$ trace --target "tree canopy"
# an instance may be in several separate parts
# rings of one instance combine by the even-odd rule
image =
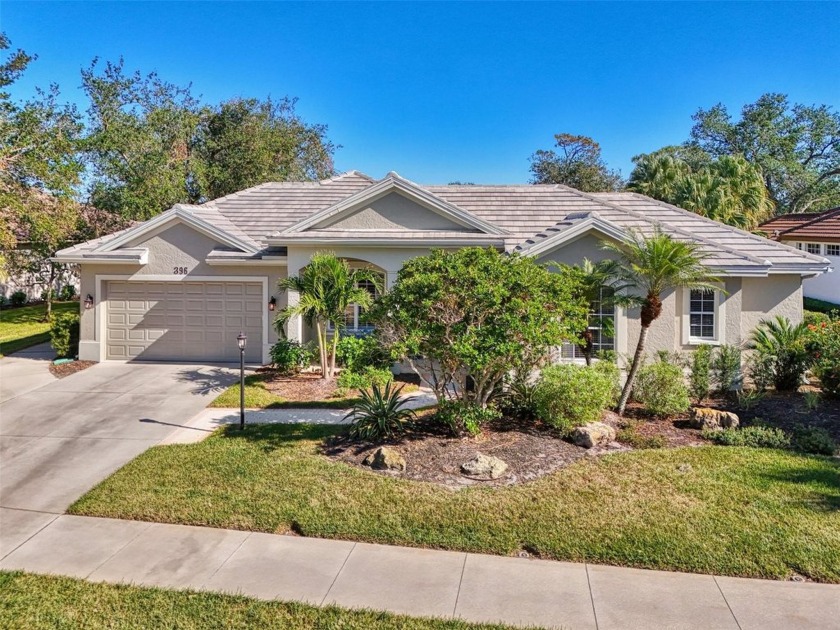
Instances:
[[[623,182],[619,172],[609,169],[601,156],[601,147],[596,141],[586,136],[563,133],[555,135],[555,148],[550,150],[539,150],[530,156],[532,180],[533,184],[563,184],[585,192],[615,191],[621,189]]]

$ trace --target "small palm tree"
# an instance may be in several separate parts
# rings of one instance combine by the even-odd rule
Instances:
[[[296,291],[299,295],[298,303],[286,307],[279,312],[274,322],[278,333],[285,336],[285,325],[294,316],[301,316],[308,325],[315,326],[319,348],[322,378],[331,378],[335,375],[336,351],[340,334],[339,323],[349,307],[355,304],[363,308],[370,308],[373,299],[369,291],[359,287],[359,282],[368,281],[381,291],[380,276],[370,269],[351,269],[346,261],[338,259],[332,252],[318,252],[313,255],[309,263],[298,276],[289,277],[278,282],[279,289]],[[329,321],[334,323],[332,342],[328,340],[327,329]]]
[[[377,442],[392,438],[397,435],[402,433],[406,424],[416,418],[416,414],[413,410],[405,408],[408,400],[400,398],[403,386],[396,388],[389,383],[382,390],[378,385],[373,385],[371,391],[364,390],[360,391],[360,400],[355,403],[351,411],[344,419],[352,420],[351,437]]]
[[[768,357],[773,367],[773,385],[779,391],[795,391],[801,383],[802,377],[808,365],[809,354],[806,348],[806,343],[808,328],[804,322],[796,325],[792,324],[788,319],[782,316],[778,316],[771,320],[762,320],[757,327],[751,334],[749,348],[758,352],[760,356]]]
[[[666,292],[677,288],[715,290],[717,279],[702,263],[703,257],[696,243],[673,240],[669,235],[663,233],[657,228],[652,236],[647,237],[636,231],[630,231],[628,241],[623,243],[604,242],[603,248],[617,254],[618,259],[609,262],[607,269],[614,281],[634,293],[616,296],[616,302],[626,306],[641,306],[641,331],[628,376],[619,400],[618,413],[623,414],[644,355],[647,337],[651,325],[662,313],[662,295]]]

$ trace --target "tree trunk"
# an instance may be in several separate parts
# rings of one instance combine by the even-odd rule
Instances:
[[[650,325],[642,326],[636,350],[634,356],[619,402],[617,411],[619,415],[623,415],[633,387],[638,370],[640,366],[642,357],[643,357],[648,333]]]
[[[337,347],[339,339],[339,334],[338,329],[339,328],[335,327],[331,350],[329,358],[330,361],[329,378],[333,378],[336,368],[336,361]]]
[[[46,292],[46,302],[45,319],[47,322],[51,321],[52,308],[53,290],[54,280],[55,282],[56,268],[55,263],[50,262],[50,270],[49,279]]]
[[[322,378],[327,378],[327,367],[326,344],[326,334],[324,326],[321,321],[316,321],[316,329],[318,340],[319,352],[319,356],[322,374]]]

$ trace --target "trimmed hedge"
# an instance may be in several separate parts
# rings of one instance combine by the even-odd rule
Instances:
[[[50,342],[53,349],[59,358],[75,358],[78,354],[80,331],[80,317],[78,313],[68,312],[53,315],[51,324],[50,335]]]

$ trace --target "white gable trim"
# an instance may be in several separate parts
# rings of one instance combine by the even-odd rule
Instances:
[[[280,232],[272,235],[276,239],[280,234],[302,232],[330,218],[359,209],[365,204],[376,200],[392,192],[398,192],[434,212],[460,225],[472,228],[487,234],[500,235],[508,234],[507,231],[480,219],[474,215],[432,194],[421,187],[401,177],[395,173],[390,173],[385,178],[323,210],[316,213]]]
[[[563,231],[544,239],[527,249],[523,250],[523,255],[538,257],[545,255],[559,248],[565,244],[591,231],[596,231],[607,237],[620,242],[625,242],[627,238],[626,232],[617,226],[595,216],[584,220]]]
[[[243,252],[254,253],[258,251],[252,244],[247,243],[190,212],[178,203],[173,208],[125,232],[118,237],[109,241],[92,251],[99,253],[110,252],[143,236],[179,223],[184,224],[218,242]]]

